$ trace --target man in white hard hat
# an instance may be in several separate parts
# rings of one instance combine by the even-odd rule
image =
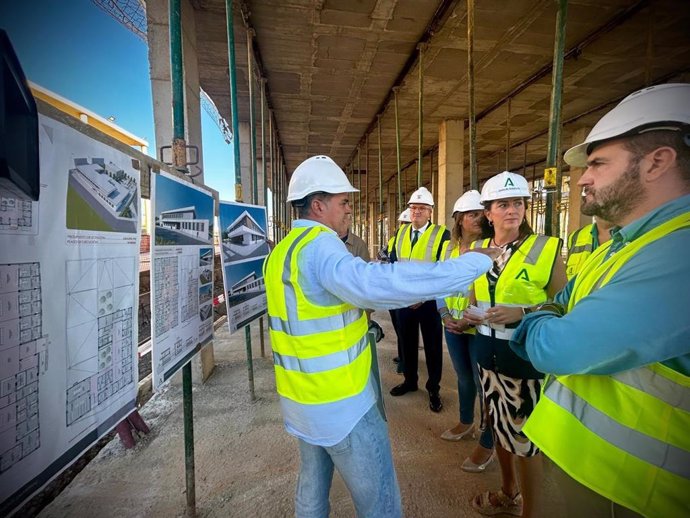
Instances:
[[[296,494],[296,515],[302,518],[321,518],[329,515],[329,493],[334,467],[339,471],[351,494],[358,516],[372,518],[398,518],[402,515],[399,489],[393,464],[386,424],[378,410],[371,371],[372,357],[367,338],[367,320],[361,308],[387,309],[409,304],[421,299],[433,299],[437,294],[464,291],[473,280],[491,267],[493,250],[482,254],[465,254],[460,258],[439,264],[411,263],[395,265],[365,262],[349,253],[338,235],[347,229],[351,213],[349,194],[356,191],[340,168],[327,156],[314,156],[299,165],[290,179],[287,198],[297,210],[299,216],[289,234],[277,244],[265,261],[264,272],[268,306],[268,316],[276,379],[286,430],[298,439],[301,465]]]
[[[426,386],[429,396],[429,407],[434,412],[440,412],[443,406],[440,396],[440,384],[442,373],[443,344],[442,339],[443,334],[440,317],[437,312],[436,300],[426,300],[397,310],[397,322],[402,344],[402,354],[404,381],[391,389],[390,395],[399,396],[418,390],[418,351],[419,333],[421,328],[428,375]],[[443,243],[451,237],[445,226],[432,224],[430,220],[434,204],[432,195],[425,187],[421,187],[412,194],[408,203],[411,224],[400,226],[392,246],[391,262],[402,261],[418,261],[435,262],[439,260]]]
[[[690,299],[690,84],[663,84],[632,93],[597,123],[584,142],[567,151],[564,159],[572,166],[587,168],[577,185],[584,189],[584,204],[593,214],[612,223],[611,240],[596,249],[579,272],[555,298],[555,302],[526,317],[514,334],[512,348],[542,371],[553,374],[523,431],[558,466],[559,482],[571,516],[626,516],[669,517],[689,516],[690,503],[690,329],[688,314]]]

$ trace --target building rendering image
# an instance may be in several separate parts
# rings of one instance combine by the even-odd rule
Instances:
[[[229,293],[230,296],[254,292],[260,292],[264,291],[264,277],[258,277],[256,272],[252,272],[247,275],[231,286]]]
[[[249,212],[245,210],[233,221],[226,228],[223,232],[222,238],[223,242],[223,250],[226,260],[230,261],[249,257],[265,255],[268,253],[268,246],[266,240],[266,231],[252,216]]]
[[[190,206],[163,211],[156,217],[156,224],[159,228],[168,230],[181,235],[208,242],[209,238],[209,230],[210,224],[208,219],[198,219],[196,210],[194,206]]]
[[[135,221],[137,217],[137,179],[112,163],[106,163],[102,158],[75,158],[75,167],[69,171],[68,209],[68,228],[78,228],[123,231],[134,231],[136,227]]]

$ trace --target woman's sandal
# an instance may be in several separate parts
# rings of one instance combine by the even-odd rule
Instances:
[[[512,498],[507,495],[500,489],[496,492],[486,491],[476,496],[472,500],[472,505],[475,510],[484,515],[492,516],[503,513],[518,516],[522,516],[522,495],[518,493]]]

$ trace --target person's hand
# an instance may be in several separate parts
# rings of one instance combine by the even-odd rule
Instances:
[[[554,302],[549,302],[541,305],[536,308],[535,311],[547,311],[559,316],[563,316],[566,314],[567,310],[565,306],[561,304]]]
[[[450,332],[454,334],[461,334],[468,330],[471,326],[470,322],[464,318],[459,319],[455,319],[447,315],[443,320],[444,325],[446,329]]]
[[[462,319],[456,319],[449,315],[447,315],[442,319],[444,327],[450,332],[457,334],[461,333],[463,329]]]
[[[521,307],[500,306],[497,306],[486,309],[486,321],[491,324],[511,324],[520,321],[523,316],[523,311]]]
[[[463,313],[463,318],[467,323],[468,327],[473,326],[481,325],[484,321],[480,318],[477,317],[473,315],[468,312],[464,312],[466,313]]]
[[[505,251],[500,248],[494,248],[477,248],[469,250],[470,252],[474,252],[489,256],[492,261],[496,261],[496,259]]]

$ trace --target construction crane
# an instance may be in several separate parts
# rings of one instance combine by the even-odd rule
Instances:
[[[147,34],[147,22],[145,5],[143,0],[92,0],[92,2],[137,36],[148,45]],[[212,119],[220,131],[226,143],[230,144],[232,141],[232,132],[228,123],[219,112],[215,104],[204,90],[200,89],[201,106]]]

